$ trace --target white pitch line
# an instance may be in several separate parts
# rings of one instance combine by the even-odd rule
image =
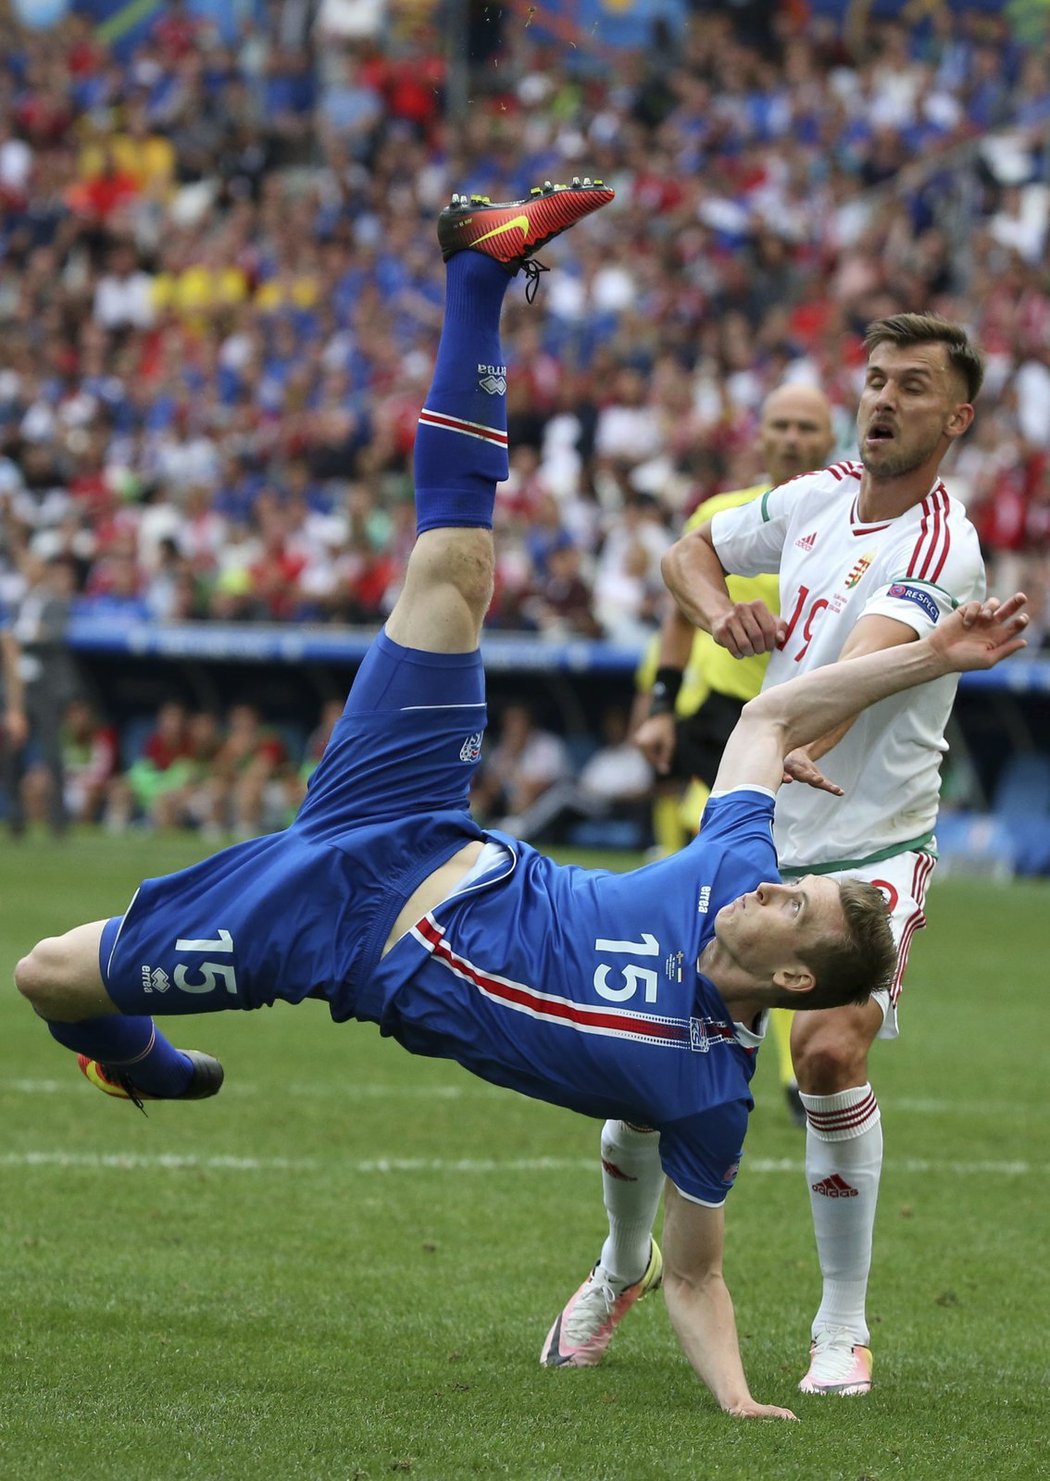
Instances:
[[[226,1155],[104,1153],[49,1151],[0,1153],[0,1168],[39,1168],[50,1167],[124,1171],[169,1171],[202,1170],[245,1172],[343,1172],[353,1175],[405,1173],[472,1174],[514,1174],[544,1172],[595,1172],[596,1161],[591,1158],[462,1159],[385,1157],[365,1159],[263,1158]],[[940,1173],[958,1177],[997,1176],[1020,1177],[1050,1175],[1050,1165],[1004,1160],[945,1162],[907,1158],[890,1163],[887,1173],[925,1176]],[[805,1170],[802,1160],[757,1158],[743,1161],[742,1173],[799,1175]]]
[[[466,1098],[496,1098],[506,1093],[483,1083],[460,1085],[405,1085],[324,1081],[282,1085],[281,1097],[359,1100],[419,1100],[448,1101]],[[891,1116],[895,1113],[936,1114],[973,1117],[975,1113],[974,1105],[963,1101],[903,1097],[880,1102],[885,1113]],[[84,1094],[84,1083],[77,1075],[60,1079],[0,1079],[0,1094],[39,1095]],[[236,1081],[226,1083],[223,1090],[224,1099],[273,1093],[263,1082]],[[979,1107],[982,1117],[997,1115],[1015,1117],[1026,1110],[1017,1103],[982,1100]],[[1033,1115],[1037,1108],[1033,1105],[1029,1109]]]
[[[475,1086],[440,1085],[436,1086],[405,1086],[368,1083],[312,1082],[288,1084],[281,1089],[282,1097],[367,1100],[371,1099],[440,1100],[456,1100],[465,1096],[494,1097],[502,1093],[496,1088],[479,1083]],[[61,1079],[22,1079],[0,1080],[0,1094],[47,1095],[71,1093],[83,1094],[84,1082],[80,1077],[74,1076]],[[264,1084],[238,1081],[224,1086],[224,1098],[261,1093],[272,1094],[273,1087]]]

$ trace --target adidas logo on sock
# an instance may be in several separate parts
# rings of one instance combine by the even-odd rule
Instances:
[[[805,536],[801,537],[795,541],[795,546],[800,549],[807,552],[811,551],[814,547],[817,536],[815,531]]]
[[[858,1190],[850,1184],[837,1173],[834,1173],[812,1185],[812,1191],[825,1197],[832,1198],[853,1197],[858,1196]]]

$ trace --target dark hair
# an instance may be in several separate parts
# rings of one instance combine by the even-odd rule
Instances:
[[[812,1010],[866,1002],[874,992],[889,989],[896,973],[897,949],[890,926],[885,898],[875,886],[854,878],[839,881],[839,894],[846,927],[842,933],[823,940],[798,955],[813,972],[816,980],[813,988],[807,994],[788,993],[784,1006]]]
[[[890,343],[899,346],[933,343],[945,344],[949,366],[965,381],[968,402],[974,402],[981,388],[984,375],[984,362],[981,353],[970,341],[964,327],[933,314],[903,313],[874,321],[868,328],[863,342],[868,357],[879,344]]]

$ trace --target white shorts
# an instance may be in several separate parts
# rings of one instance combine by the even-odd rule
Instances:
[[[826,877],[832,879],[856,878],[874,884],[886,897],[891,928],[898,950],[897,969],[889,991],[874,994],[872,1000],[878,1004],[883,1014],[883,1024],[877,1037],[891,1039],[899,1035],[897,1008],[913,935],[926,925],[924,907],[928,885],[936,863],[935,854],[923,849],[903,853],[868,866],[829,873]],[[802,870],[799,874],[784,873],[785,880],[801,878],[807,871]],[[937,847],[934,839],[929,849]]]

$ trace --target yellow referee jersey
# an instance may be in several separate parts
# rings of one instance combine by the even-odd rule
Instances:
[[[768,661],[768,653],[739,660],[733,657],[706,632],[698,629],[676,704],[676,716],[683,718],[696,712],[711,691],[744,701],[753,698],[760,690]],[[779,613],[779,583],[775,574],[749,578],[730,575],[727,579],[728,591],[734,602],[749,602],[760,598],[774,614]],[[771,485],[765,483],[713,496],[698,507],[684,525],[683,534],[698,528],[720,511],[745,504],[767,492]],[[636,688],[642,693],[651,689],[658,668],[659,638],[657,634],[648,645],[635,675]]]

